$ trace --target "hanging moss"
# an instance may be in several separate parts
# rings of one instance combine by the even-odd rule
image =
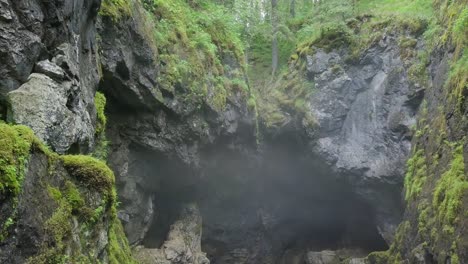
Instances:
[[[105,130],[106,125],[107,123],[107,119],[105,113],[106,99],[103,93],[99,92],[97,92],[94,99],[96,111],[97,113],[96,136],[102,134]]]

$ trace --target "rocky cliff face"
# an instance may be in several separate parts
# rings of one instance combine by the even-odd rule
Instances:
[[[378,219],[378,228],[387,241],[392,241],[392,235],[399,222],[402,208],[399,190],[402,186],[406,160],[410,151],[412,134],[410,128],[416,124],[416,111],[422,99],[421,91],[410,82],[401,55],[402,51],[398,44],[399,35],[387,33],[377,44],[366,50],[357,62],[346,63],[345,58],[350,55],[348,50],[338,50],[327,53],[319,49],[312,55],[307,56],[307,74],[315,83],[316,91],[312,97],[310,105],[319,126],[318,139],[314,150],[329,162],[338,175],[350,181],[358,194],[371,204]]]
[[[94,143],[94,126],[96,113],[93,102],[94,94],[97,87],[98,77],[96,54],[95,21],[101,1],[54,1],[50,2],[36,1],[2,1],[2,17],[1,58],[3,62],[1,70],[2,74],[0,98],[4,107],[9,100],[8,117],[9,121],[30,126],[40,138],[58,152],[63,153],[72,147],[78,151],[90,151]]]
[[[139,1],[93,1],[89,0],[19,1],[0,0],[0,58],[7,63],[0,65],[0,113],[3,120],[29,126],[39,138],[35,139],[25,128],[0,125],[2,143],[13,139],[13,147],[0,151],[0,224],[0,262],[15,263],[75,262],[133,263],[119,220],[140,263],[354,263],[399,263],[405,259],[422,263],[466,262],[463,216],[453,216],[464,208],[465,173],[466,141],[464,134],[466,107],[464,87],[454,102],[443,88],[451,58],[467,56],[458,48],[442,47],[431,54],[431,72],[425,75],[418,71],[418,52],[425,48],[421,33],[427,27],[424,22],[385,21],[374,26],[379,30],[357,51],[346,34],[324,37],[299,49],[291,59],[289,72],[278,83],[291,90],[314,86],[313,93],[294,92],[284,95],[293,102],[292,93],[303,95],[300,107],[279,103],[280,121],[276,123],[257,110],[246,81],[242,54],[234,47],[217,42],[218,48],[214,54],[201,49],[196,55],[187,41],[186,31],[170,30],[163,40],[160,36],[174,17],[167,6],[142,5]],[[103,163],[86,156],[58,156],[43,146],[41,140],[59,154],[94,154],[104,152],[116,178],[116,188],[121,205],[117,208],[111,173]],[[369,18],[361,17],[349,24],[347,29],[366,37],[360,30]],[[403,183],[406,187],[407,211],[403,214]],[[448,245],[449,235],[458,235],[457,243]],[[192,6],[187,4],[185,12],[203,12]],[[366,256],[370,251],[386,250],[391,245],[390,251]],[[407,175],[405,180],[405,162],[411,154]],[[459,78],[462,86],[467,82],[462,70]],[[435,163],[422,166],[421,153],[425,153],[426,163]],[[107,99],[95,95],[99,88]],[[423,110],[417,111],[424,98]],[[440,217],[439,210],[449,211]],[[427,169],[427,176],[419,174]]]
[[[95,106],[94,98],[98,83],[98,69],[95,26],[100,1],[1,1],[0,6],[0,55],[1,59],[0,98],[2,120],[29,126],[39,138],[35,137],[32,131],[25,127],[0,124],[1,153],[0,158],[0,201],[1,207],[0,263],[89,263],[97,261],[104,263],[132,263],[126,238],[116,214],[117,199],[114,188],[114,176],[104,163],[87,156],[60,156],[45,147],[44,142],[58,153],[88,153],[93,150],[98,133],[99,122]]]

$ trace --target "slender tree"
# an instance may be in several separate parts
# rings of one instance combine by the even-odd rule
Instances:
[[[295,18],[296,14],[296,0],[291,0],[290,9],[290,13],[292,18]]]
[[[278,9],[277,11],[278,0],[271,0],[271,14],[272,34],[272,75],[276,75],[275,74],[278,68],[279,57],[278,42]]]

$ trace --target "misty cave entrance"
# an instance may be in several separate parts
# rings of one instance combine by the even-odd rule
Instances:
[[[195,201],[199,207],[203,221],[202,230],[202,249],[213,264],[242,263],[303,263],[307,252],[324,250],[341,251],[347,257],[363,257],[373,251],[387,250],[388,246],[377,230],[374,209],[355,193],[351,184],[334,173],[322,160],[308,156],[289,145],[278,144],[265,149],[261,155],[251,155],[238,149],[220,148],[215,147],[204,151],[199,170],[196,176],[188,166],[159,157],[159,162],[147,161],[148,170],[158,170],[162,175],[155,197],[157,214],[143,243],[145,247],[156,248],[161,246],[171,225],[178,218],[178,211],[182,204]]]

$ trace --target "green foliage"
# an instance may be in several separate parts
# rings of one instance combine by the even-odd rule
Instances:
[[[64,252],[66,247],[64,241],[72,234],[72,226],[71,222],[72,214],[72,208],[65,198],[61,194],[60,190],[54,187],[48,186],[49,195],[56,201],[58,206],[55,210],[50,218],[44,223],[44,232],[53,240],[48,244],[43,244],[40,253],[28,259],[27,264],[33,264],[65,263],[70,258]]]
[[[106,99],[103,93],[97,91],[94,100],[96,110],[97,114],[96,135],[101,135],[104,131],[106,126],[107,120],[105,113]]]
[[[132,0],[103,0],[101,4],[101,6],[99,14],[104,17],[109,17],[115,22],[117,22],[124,17],[127,17],[131,15],[132,11],[131,4]]]
[[[31,129],[25,126],[16,126],[10,125],[0,122],[0,202],[3,203],[12,202],[12,211],[10,216],[5,216],[1,217],[6,220],[4,223],[0,223],[0,242],[8,235],[9,228],[14,224],[14,220],[16,216],[17,196],[20,194],[27,167],[27,160],[29,159],[30,151],[33,149],[37,149],[45,153],[51,153],[34,134]]]
[[[148,37],[153,39],[157,49],[158,57],[161,67],[161,73],[158,78],[158,88],[180,95],[183,100],[199,104],[205,101],[210,106],[218,110],[223,110],[225,106],[227,97],[233,92],[230,87],[224,86],[224,79],[227,75],[231,79],[243,79],[244,72],[225,71],[224,60],[231,58],[242,67],[244,66],[244,56],[242,43],[240,39],[240,29],[230,11],[222,6],[206,0],[189,1],[181,0],[170,1],[156,0],[152,1],[148,0],[143,2],[146,10],[146,19],[151,22],[153,32],[147,33]]]
[[[98,243],[89,237],[89,232],[107,226],[107,219],[109,219],[108,230],[109,243],[107,249],[110,263],[136,263],[131,256],[131,252],[120,222],[117,218],[116,211],[117,202],[115,188],[112,181],[111,189],[102,194],[105,199],[96,207],[96,197],[87,193],[94,189],[96,185],[105,187],[109,183],[103,184],[104,179],[112,176],[105,164],[93,158],[84,156],[63,156],[64,164],[67,169],[80,183],[79,188],[73,181],[67,180],[59,187],[47,186],[49,196],[57,203],[51,217],[44,223],[44,229],[48,237],[54,239],[43,244],[39,253],[29,259],[28,263],[37,263],[41,264],[52,263],[89,263],[95,260],[94,252],[89,252],[83,256],[73,245],[70,252],[70,246],[73,242],[72,237],[78,236],[82,239],[86,239],[86,244],[82,244],[82,247],[89,247],[90,243]],[[73,223],[78,223],[79,228],[73,228]],[[89,178],[92,173],[97,179]],[[98,191],[103,188],[99,186]]]
[[[111,224],[109,231],[109,243],[108,247],[109,261],[110,264],[119,264],[123,263],[130,264],[138,264],[131,256],[131,250],[123,230],[121,223],[116,219],[114,219]]]
[[[407,162],[407,171],[405,177],[405,192],[406,190],[405,199],[408,200],[417,197],[421,191],[423,186],[426,182],[428,173],[427,170],[426,160],[424,154],[424,150],[421,149],[416,151],[413,155]]]
[[[109,169],[105,163],[101,161],[89,156],[77,155],[67,155],[61,157],[64,165],[68,172],[79,181],[84,184],[88,187],[94,189],[106,194],[110,195],[115,181],[113,172]]]
[[[109,142],[106,137],[105,134],[101,134],[96,140],[97,141],[96,144],[94,151],[92,152],[92,156],[100,160],[105,161],[107,160],[108,153],[109,147]]]
[[[357,9],[359,13],[366,13],[383,16],[388,15],[402,15],[408,17],[424,17],[429,18],[433,17],[433,0],[416,0],[412,1],[392,0],[359,0],[357,5]]]
[[[451,69],[449,75],[449,77],[446,84],[446,88],[449,92],[449,98],[453,101],[451,102],[456,102],[459,110],[463,111],[462,107],[466,99],[468,92],[468,50],[464,49],[463,55],[451,65]]]
[[[257,104],[259,116],[266,128],[279,128],[289,121],[290,117],[290,113],[297,115],[302,119],[304,125],[311,128],[315,126],[316,123],[314,119],[310,114],[307,105],[307,100],[314,91],[315,89],[314,83],[309,81],[305,77],[305,61],[296,61],[302,66],[293,67],[289,70],[283,72],[278,80],[272,83],[266,83],[261,87],[257,87],[259,95],[257,98]]]
[[[70,205],[74,213],[75,212],[79,212],[85,205],[85,201],[82,196],[76,185],[72,182],[68,180],[65,184],[64,197]]]
[[[388,251],[381,251],[379,252],[373,252],[369,254],[367,258],[370,263],[377,264],[388,264],[389,255]]]
[[[39,140],[34,135],[30,129],[24,126],[12,126],[0,123],[0,192],[1,196],[10,196],[8,195],[16,196],[19,194],[24,176],[26,163],[29,156],[30,151],[33,144],[40,144]]]
[[[465,7],[460,13],[454,23],[453,27],[453,31],[454,41],[457,43],[465,43],[465,45],[468,41],[468,7]]]
[[[44,223],[43,227],[47,237],[42,243],[38,254],[28,259],[27,263],[41,264],[58,263],[88,263],[95,260],[92,256],[74,256],[75,248],[70,254],[71,235],[80,232],[88,232],[84,229],[76,230],[72,228],[73,219],[77,217],[79,224],[83,227],[85,223],[95,223],[104,219],[111,219],[112,223],[109,227],[109,236],[110,244],[108,248],[115,263],[134,263],[131,258],[131,253],[122,230],[115,227],[121,225],[116,215],[117,198],[114,183],[114,176],[111,170],[102,162],[87,156],[62,156],[61,158],[66,169],[82,186],[78,187],[73,181],[65,179],[60,187],[50,185],[41,181],[37,182],[55,203],[44,203],[44,207],[49,208],[50,216]],[[45,147],[29,128],[22,126],[14,126],[0,123],[0,197],[6,201],[12,201],[13,212],[10,217],[6,216],[1,226],[0,240],[3,240],[8,234],[8,230],[15,224],[16,210],[16,204],[21,193],[21,185],[24,179],[29,155],[33,151],[45,154],[48,158],[50,176],[61,178],[54,171],[54,163],[58,162],[58,155],[52,152]],[[101,205],[94,208],[90,199],[84,192],[89,192],[89,189],[98,190],[106,198]],[[85,233],[78,234],[84,238]]]
[[[106,137],[105,130],[107,122],[107,118],[105,114],[106,100],[105,96],[102,92],[97,92],[94,99],[97,116],[96,130],[95,134],[96,138],[96,145],[94,150],[92,156],[98,159],[105,161],[107,160],[108,151],[108,147],[109,143]]]
[[[444,231],[451,233],[455,232],[453,226],[459,218],[461,213],[462,198],[466,193],[468,189],[468,181],[465,170],[463,152],[463,147],[462,145],[455,148],[452,161],[448,170],[442,176],[437,183],[434,191],[433,202],[433,206],[438,213],[438,218],[441,223],[443,223]]]

